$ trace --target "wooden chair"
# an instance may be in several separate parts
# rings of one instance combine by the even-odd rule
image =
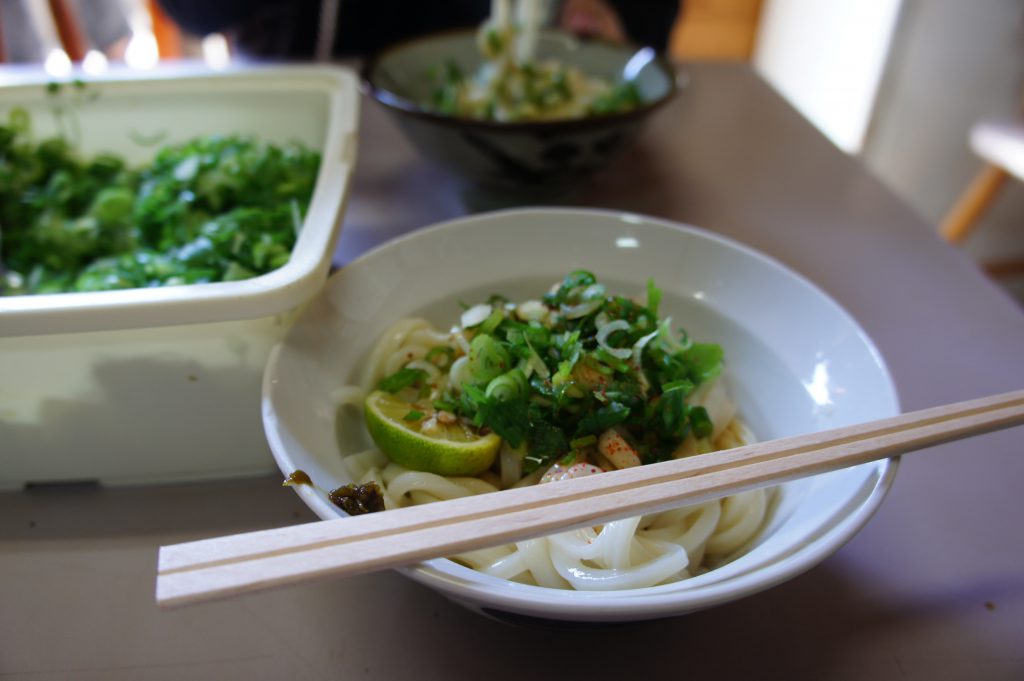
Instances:
[[[83,31],[80,26],[75,10],[67,0],[48,0],[49,9],[60,43],[70,59],[74,62],[81,62],[88,49],[88,42]]]
[[[52,31],[58,44],[73,62],[80,62],[91,47],[82,26],[76,5],[68,0],[45,0],[47,23],[52,22]],[[179,28],[163,11],[156,0],[138,0],[149,18],[151,28],[157,43],[160,59],[177,59],[183,57],[183,35]],[[1,33],[0,34],[0,63],[7,61]]]
[[[1018,120],[987,120],[974,125],[970,133],[970,145],[973,152],[986,163],[955,204],[942,223],[941,234],[952,243],[960,243],[973,231],[978,221],[996,197],[1008,177],[1013,176],[1024,183],[1024,119]]]
[[[686,0],[682,5],[682,10],[673,29],[670,41],[669,50],[672,57],[679,60],[725,60],[748,61],[752,56],[763,0]]]
[[[969,139],[972,150],[985,164],[955,203],[940,225],[940,234],[951,243],[961,243],[973,232],[981,218],[997,197],[1008,179],[1012,178],[1024,183],[1024,116],[1014,119],[998,119],[981,121],[971,128]],[[1024,274],[1024,259],[982,264],[992,276],[1004,276]]]

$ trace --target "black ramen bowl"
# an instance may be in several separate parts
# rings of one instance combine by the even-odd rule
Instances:
[[[435,113],[425,107],[436,85],[432,72],[450,62],[465,74],[476,73],[483,60],[476,42],[476,31],[466,30],[432,35],[392,46],[369,60],[363,73],[370,94],[391,113],[409,140],[423,155],[450,171],[469,189],[479,191],[508,204],[555,200],[572,194],[592,174],[604,167],[633,141],[650,115],[676,93],[676,73],[670,64],[651,49],[593,41],[582,41],[562,32],[542,32],[537,51],[538,60],[552,59],[580,69],[587,75],[615,82],[633,80],[644,103],[627,111],[575,119],[533,121],[497,122]]]

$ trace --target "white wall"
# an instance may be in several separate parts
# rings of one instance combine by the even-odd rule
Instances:
[[[869,167],[925,219],[937,226],[981,166],[981,161],[970,150],[968,137],[971,125],[983,117],[1024,114],[1024,3],[1018,0],[905,0],[891,62],[886,73],[863,157]],[[962,247],[981,262],[1024,258],[1024,183],[1010,180]],[[1000,281],[1024,303],[1024,277]]]
[[[867,167],[935,229],[980,168],[982,163],[970,150],[968,139],[971,126],[980,118],[1024,114],[1024,1],[1014,0],[765,0],[759,39],[754,58],[755,68],[843,149],[860,155]],[[1024,258],[1024,184],[1010,180],[962,247],[981,263]],[[1024,276],[1000,281],[1024,303]]]
[[[756,69],[843,150],[854,153],[861,150],[902,0],[764,0],[752,62]]]

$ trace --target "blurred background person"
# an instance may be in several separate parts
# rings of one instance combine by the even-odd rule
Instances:
[[[397,42],[443,30],[478,26],[490,15],[491,5],[487,0],[448,0],[436,3],[389,0],[182,0],[160,0],[160,4],[169,17],[186,31],[198,35],[222,33],[229,37],[237,53],[252,58],[274,60],[301,60],[371,54]],[[579,35],[608,40],[648,45],[665,52],[680,5],[678,0],[565,0],[548,3],[549,22]]]

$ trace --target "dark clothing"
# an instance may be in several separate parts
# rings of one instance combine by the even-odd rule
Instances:
[[[197,35],[219,32],[229,33],[245,53],[257,57],[300,60],[312,58],[317,40],[321,6],[321,0],[159,0],[164,9],[184,30]],[[421,2],[389,0],[340,0],[333,53],[338,56],[371,54],[389,45],[410,38],[448,29],[476,27],[489,16],[490,3],[485,0],[445,0],[441,2]],[[618,13],[631,42],[652,46],[664,52],[679,6],[679,0],[608,0]]]
[[[609,0],[609,4],[615,9],[631,42],[639,45],[652,46],[662,53],[667,51],[671,33],[682,4],[682,0]]]

